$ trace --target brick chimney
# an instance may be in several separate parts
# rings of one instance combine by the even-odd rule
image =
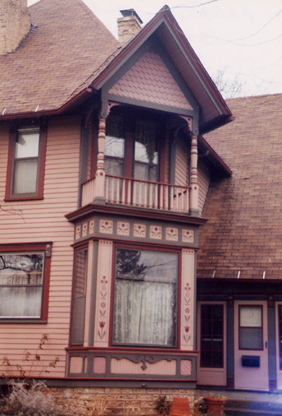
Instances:
[[[0,0],[0,55],[10,53],[16,50],[20,43],[30,31],[31,23],[30,14],[27,8],[27,0]]]
[[[122,10],[120,11],[123,17],[119,18],[118,17],[117,23],[118,21],[118,34],[119,42],[123,44],[127,43],[128,42],[140,31],[141,27],[142,21],[134,9],[125,9],[127,10]]]

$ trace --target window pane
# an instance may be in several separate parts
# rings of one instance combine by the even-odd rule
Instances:
[[[15,158],[17,159],[21,158],[38,157],[39,151],[39,128],[37,127],[35,128],[19,129],[18,131],[18,135],[16,143],[15,152]]]
[[[105,157],[105,165],[104,167],[106,174],[117,176],[123,176],[124,172],[124,147],[125,143],[124,134],[123,121],[122,117],[113,116],[109,116],[107,120],[106,127],[106,133],[104,153]]]
[[[124,172],[124,160],[122,159],[110,157],[105,156],[104,165],[104,167],[106,174],[116,176],[123,176]]]
[[[134,178],[142,180],[154,181],[158,181],[158,154],[157,131],[157,123],[150,121],[136,120],[135,137]]]
[[[75,262],[75,273],[74,296],[73,306],[72,323],[72,345],[82,345],[84,337],[84,329],[85,307],[86,286],[87,270],[87,260],[88,252],[87,248],[76,251]]]
[[[240,306],[240,327],[261,327],[262,325],[262,310],[261,306]]]
[[[240,349],[262,349],[263,345],[262,338],[262,328],[240,328]]]
[[[142,250],[117,249],[116,256],[116,269],[114,315],[114,319],[113,342],[120,344],[131,344],[165,346],[176,346],[176,291],[178,272],[178,255],[174,253],[154,252]]]
[[[124,140],[125,139],[116,137],[110,136],[106,136],[105,142],[105,146],[104,150],[105,156],[110,156],[114,157],[123,158],[124,156]]]
[[[17,194],[24,193],[35,193],[37,190],[37,183],[38,159],[34,160],[15,160],[14,169],[14,182],[13,193]]]
[[[201,305],[201,367],[223,367],[223,305]]]
[[[26,317],[41,318],[41,310],[43,290],[44,255],[39,253],[31,254],[0,254],[0,317],[11,318],[24,318]]]

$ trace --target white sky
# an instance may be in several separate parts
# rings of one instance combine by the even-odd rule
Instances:
[[[256,95],[278,93],[282,93],[282,0],[104,0],[83,0],[117,38],[117,18],[121,16],[119,10],[130,8],[134,8],[145,24],[166,4],[170,7],[172,12],[193,48],[212,78],[215,79],[218,71],[224,71],[224,80],[237,80],[242,86],[241,92],[237,95]],[[29,6],[39,0],[28,0]]]

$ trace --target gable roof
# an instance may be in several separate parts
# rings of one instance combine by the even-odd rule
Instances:
[[[134,54],[152,35],[156,42],[163,48],[184,82],[191,92],[193,96],[197,101],[201,109],[199,124],[201,134],[221,126],[228,122],[232,121],[232,115],[227,105],[188,41],[171,12],[168,6],[164,6],[153,18],[120,52],[109,64],[107,68],[98,75],[92,83],[92,87],[96,89],[100,89]]]
[[[262,279],[265,271],[265,279],[272,279],[282,278],[282,182],[281,178],[282,144],[281,138],[282,124],[282,94],[230,99],[228,103],[235,117],[235,121],[204,137],[218,153],[232,170],[233,176],[212,181],[203,213],[209,220],[200,230],[199,243],[200,249],[198,255],[198,277],[214,278],[238,278],[238,271],[240,279],[253,278]]]
[[[84,100],[104,85],[124,63],[129,61],[134,53],[153,34],[163,47],[190,91],[201,107],[200,122],[200,133],[213,129],[229,121],[231,113],[223,99],[202,65],[167,6],[162,9],[124,48],[119,43],[81,0],[42,0],[29,8],[33,26],[33,30],[17,51],[0,57],[0,71],[1,75],[0,92],[0,118],[10,118],[16,115],[29,116],[63,111],[75,103]]]

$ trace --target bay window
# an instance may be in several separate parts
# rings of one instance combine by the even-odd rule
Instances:
[[[114,295],[113,320],[113,333],[112,340],[114,345],[130,345],[164,347],[177,347],[177,304],[178,270],[178,254],[174,252],[166,252],[124,248],[116,248]]]

